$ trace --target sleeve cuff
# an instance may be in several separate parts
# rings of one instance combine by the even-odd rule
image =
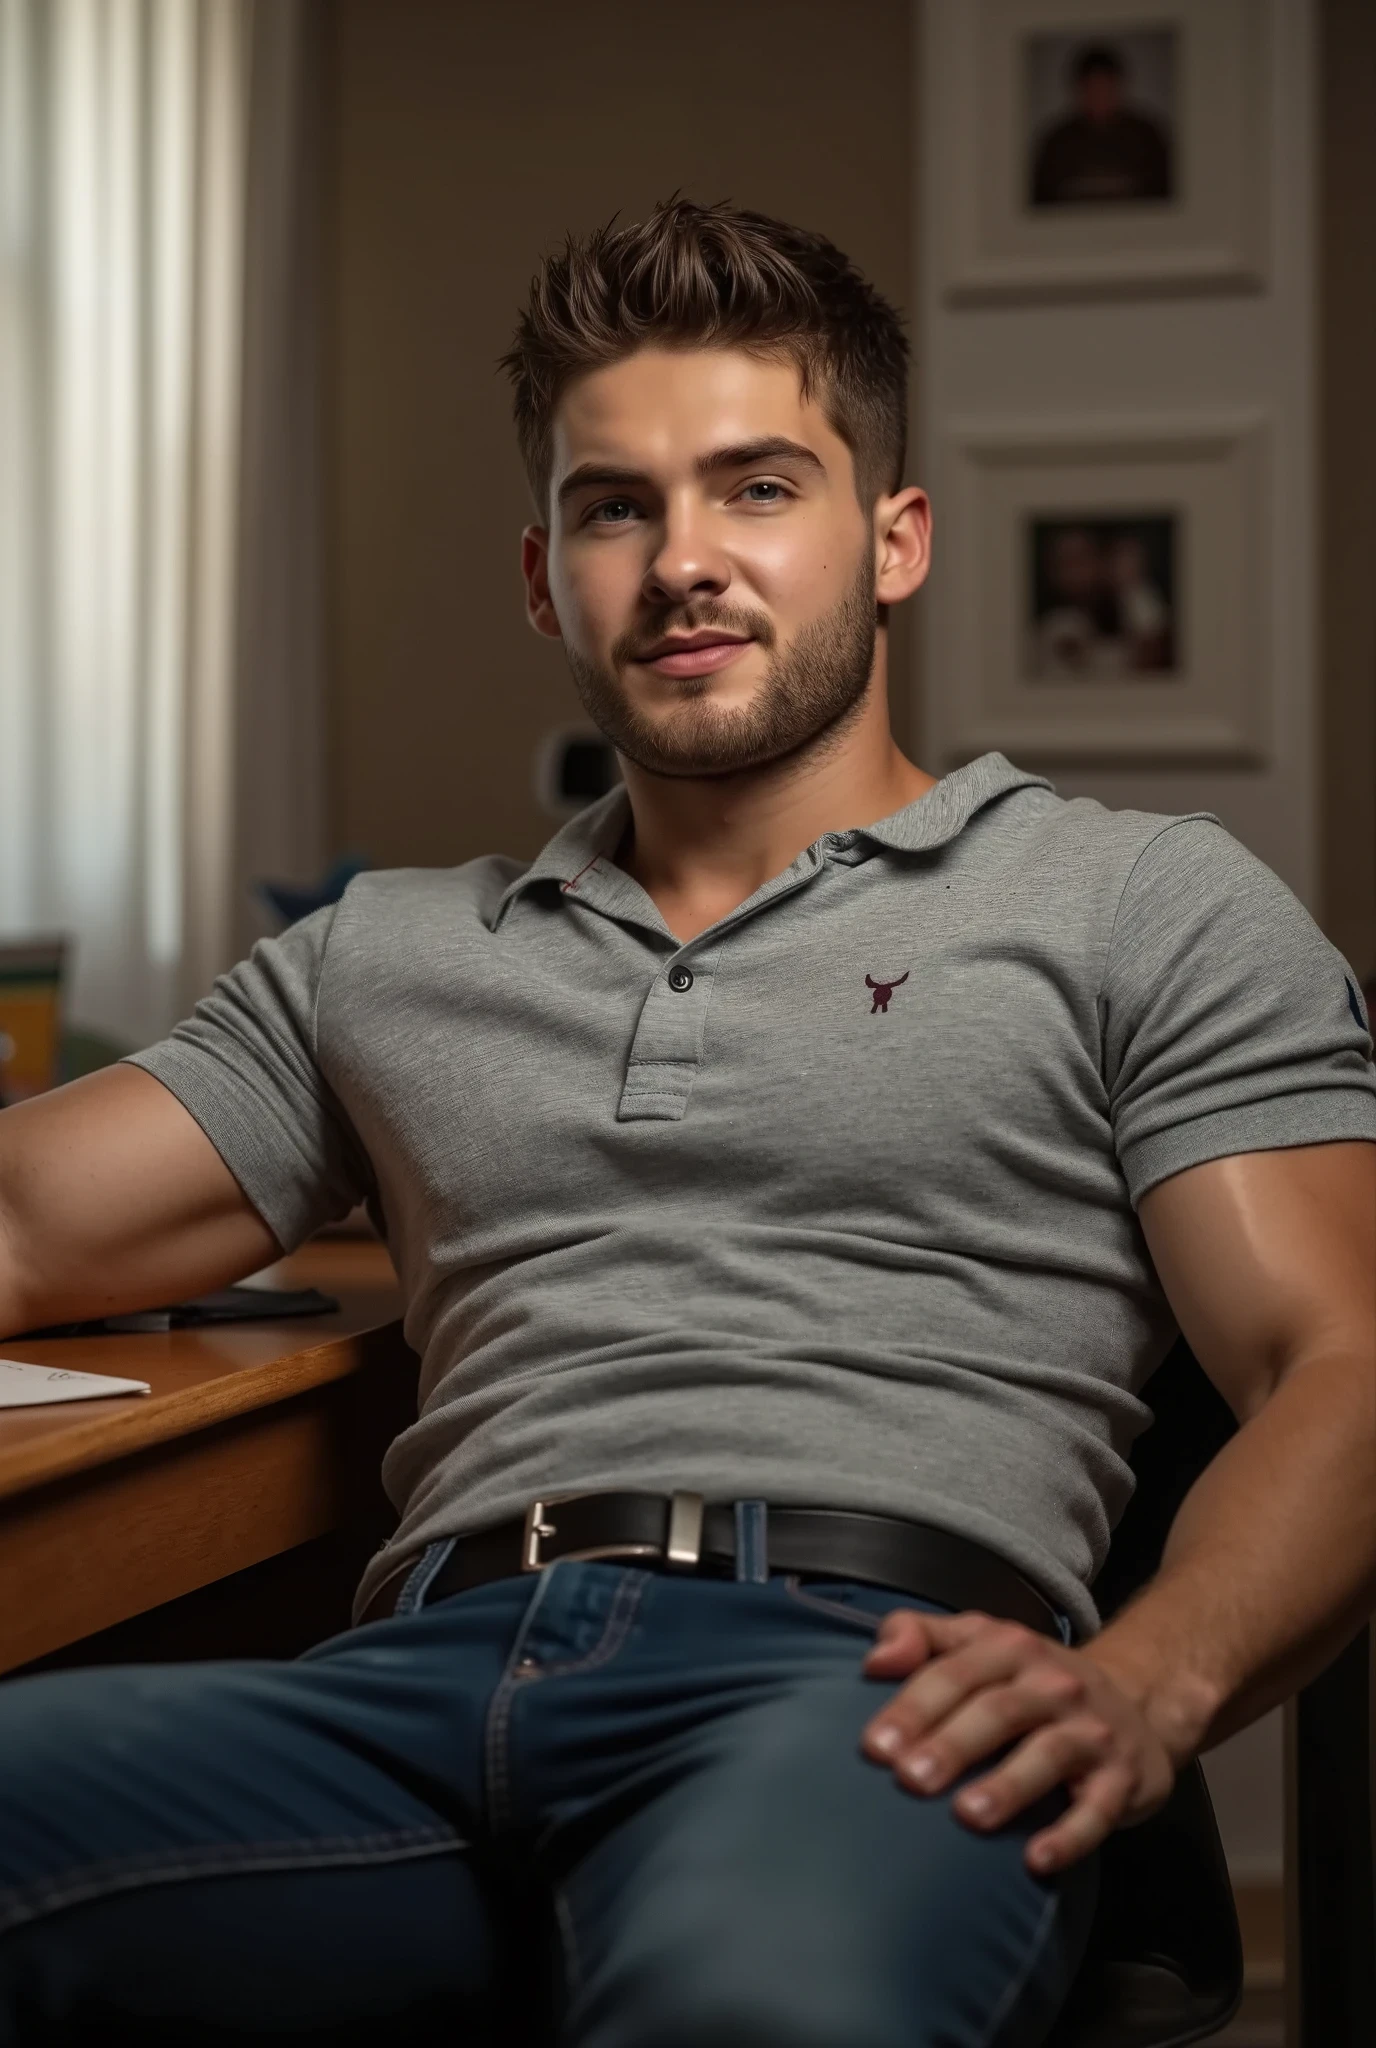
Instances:
[[[1120,1157],[1134,1211],[1150,1188],[1175,1174],[1217,1158],[1261,1150],[1282,1149],[1318,1143],[1376,1139],[1376,1094],[1356,1087],[1212,1111],[1120,1147]]]
[[[334,1204],[311,1193],[311,1183],[318,1182],[318,1172],[301,1153],[285,1123],[279,1122],[272,1152],[264,1147],[251,1121],[241,1113],[232,1091],[225,1090],[223,1074],[197,1049],[169,1039],[122,1061],[149,1073],[172,1093],[198,1124],[285,1254],[295,1250],[325,1223],[345,1214],[350,1204]],[[291,1170],[284,1171],[279,1148],[290,1144],[295,1155]]]

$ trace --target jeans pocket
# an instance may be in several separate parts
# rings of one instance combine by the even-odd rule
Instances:
[[[823,1615],[866,1634],[876,1634],[884,1611],[861,1604],[856,1596],[860,1590],[854,1581],[816,1580],[804,1584],[796,1574],[788,1574],[783,1582],[786,1597],[794,1604],[816,1614]],[[901,1604],[901,1595],[892,1595],[891,1605]]]
[[[788,1574],[784,1580],[785,1595],[795,1604],[831,1618],[863,1633],[876,1634],[884,1617],[896,1608],[907,1607],[922,1611],[949,1614],[958,1611],[948,1604],[862,1581],[813,1578],[805,1583],[798,1574]]]

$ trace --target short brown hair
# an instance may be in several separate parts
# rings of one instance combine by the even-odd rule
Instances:
[[[514,384],[514,414],[520,450],[542,517],[548,509],[553,414],[562,391],[578,374],[619,361],[645,345],[735,347],[797,363],[805,396],[814,388],[832,426],[851,448],[862,504],[901,482],[906,442],[907,342],[899,314],[829,240],[762,214],[674,197],[658,205],[647,221],[601,227],[548,258],[533,280],[512,348],[500,359]]]

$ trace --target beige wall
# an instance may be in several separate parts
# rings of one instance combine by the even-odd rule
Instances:
[[[1320,849],[1324,923],[1362,976],[1376,975],[1376,491],[1376,264],[1373,260],[1372,223],[1376,213],[1376,9],[1371,0],[1325,0],[1320,10],[1319,185],[1320,280],[1319,407],[1320,518],[1318,591],[1320,619]]]
[[[523,622],[517,539],[531,512],[514,450],[505,383],[493,370],[541,252],[617,211],[634,218],[675,188],[788,216],[828,233],[901,305],[909,299],[910,85],[908,0],[704,0],[685,11],[611,0],[590,8],[543,0],[507,7],[446,0],[335,0],[324,8],[327,279],[325,361],[330,838],[385,863],[447,864],[491,849],[530,855],[553,829],[531,797],[531,757],[540,732],[580,715],[558,648],[538,641]],[[907,696],[901,672],[894,693],[901,721]]]

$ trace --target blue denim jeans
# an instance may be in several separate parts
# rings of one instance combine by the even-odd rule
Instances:
[[[0,2044],[310,2042],[314,2048],[460,2048],[550,2042],[597,2048],[1030,2048],[1044,2039],[1082,1957],[1098,1884],[1098,1853],[1047,1878],[1026,1869],[1024,1843],[1066,1807],[1063,1787],[990,1835],[971,1830],[951,1812],[952,1791],[916,1796],[859,1751],[861,1729],[893,1687],[862,1676],[861,1657],[881,1615],[896,1605],[952,1611],[875,1587],[778,1575],[750,1584],[573,1560],[426,1604],[424,1594],[449,1545],[437,1544],[411,1572],[398,1613],[331,1638],[297,1659],[100,1668],[20,1677],[0,1685]]]

